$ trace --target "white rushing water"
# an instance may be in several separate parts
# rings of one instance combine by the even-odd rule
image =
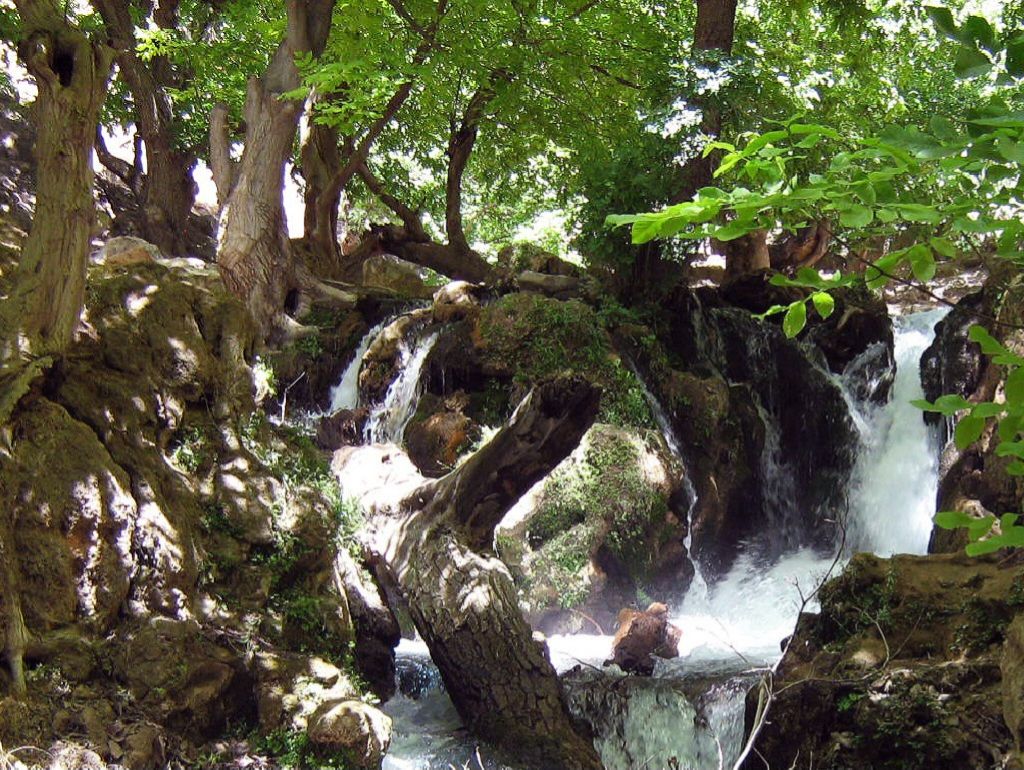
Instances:
[[[438,332],[432,332],[425,336],[416,336],[410,344],[404,338],[399,349],[401,358],[398,376],[391,384],[382,403],[372,409],[364,429],[366,443],[391,443],[400,444],[406,427],[416,411],[421,391],[420,377],[428,356],[438,338]]]
[[[343,373],[342,378],[332,389],[330,395],[331,403],[328,414],[332,414],[340,410],[357,408],[359,404],[358,379],[364,356],[373,342],[393,319],[387,318],[371,328],[361,340],[355,352],[352,360]]]
[[[897,369],[891,397],[888,403],[867,413],[868,428],[863,435],[863,446],[854,472],[849,495],[850,508],[848,542],[852,551],[870,551],[883,556],[899,553],[926,554],[932,524],[938,479],[938,449],[933,432],[924,424],[921,411],[912,405],[913,400],[923,398],[919,367],[922,354],[934,339],[934,326],[949,310],[945,308],[897,318],[895,352]]]
[[[742,743],[744,700],[753,667],[770,665],[780,657],[780,641],[792,632],[800,609],[814,610],[813,602],[802,608],[803,597],[810,596],[831,569],[841,569],[844,561],[809,548],[795,549],[766,562],[753,547],[741,552],[725,577],[708,585],[699,570],[691,588],[673,612],[672,621],[683,630],[679,659],[657,663],[653,684],[642,684],[642,678],[627,677],[614,698],[571,678],[567,686],[574,711],[589,720],[598,714],[596,743],[608,770],[625,770],[636,767],[673,767],[701,770],[731,767]],[[862,442],[848,492],[847,547],[884,554],[925,552],[931,525],[937,481],[937,448],[919,410],[909,403],[921,396],[919,360],[943,311],[930,311],[897,319],[895,353],[897,372],[888,404],[870,407],[855,399],[852,384],[846,393]],[[384,766],[390,770],[417,770],[448,766],[477,768],[475,742],[457,729],[458,720],[447,698],[435,687],[427,695],[398,697],[386,706],[396,719],[396,739]],[[406,355],[402,373],[377,411],[373,440],[399,439],[417,405],[421,370],[436,335],[422,337]],[[561,674],[581,663],[598,668],[611,654],[611,636],[580,635],[548,638],[552,662]],[[773,504],[791,507],[792,483],[770,475],[786,473],[769,432],[764,463]],[[430,665],[423,645],[403,642],[399,657],[428,669]],[[679,457],[679,445],[660,406],[652,398],[652,406],[669,446]],[[485,757],[485,769],[504,767]],[[683,684],[699,679],[697,691]]]

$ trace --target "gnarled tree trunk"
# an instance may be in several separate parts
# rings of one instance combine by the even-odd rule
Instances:
[[[600,768],[589,734],[572,719],[544,644],[535,639],[518,606],[514,585],[506,567],[493,553],[494,528],[516,500],[571,452],[596,416],[600,395],[593,386],[580,378],[563,378],[539,384],[522,403],[507,426],[457,470],[441,479],[422,485],[395,510],[380,516],[373,550],[384,580],[400,590],[462,719],[474,733],[540,768]]]
[[[105,96],[113,55],[109,47],[93,44],[84,33],[67,24],[57,3],[43,0],[17,0],[25,36],[18,50],[39,91],[34,107],[34,121],[38,129],[35,148],[37,189],[36,206],[31,229],[23,248],[12,295],[4,301],[0,317],[0,360],[5,366],[23,359],[62,353],[69,343],[83,307],[88,256],[95,214],[92,192],[93,173],[91,159],[99,112]]]
[[[287,306],[297,302],[296,296],[306,288],[302,273],[293,255],[286,227],[283,206],[283,189],[285,165],[291,156],[303,104],[299,101],[280,98],[282,94],[300,86],[300,78],[295,62],[296,55],[307,51],[319,56],[326,44],[335,0],[288,0],[288,30],[263,76],[249,80],[245,111],[246,125],[245,148],[236,173],[228,175],[232,186],[220,215],[220,237],[217,260],[222,277],[230,290],[245,300],[265,338],[277,327],[286,325],[284,314]],[[222,158],[229,157],[224,147],[220,147],[211,155]],[[219,193],[225,171],[217,168]],[[227,139],[211,132],[212,139]]]

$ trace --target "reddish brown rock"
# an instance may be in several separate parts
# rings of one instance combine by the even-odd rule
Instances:
[[[605,661],[605,665],[614,663],[626,672],[647,675],[653,674],[654,656],[667,659],[678,657],[678,644],[683,632],[668,620],[668,609],[665,604],[654,602],[644,612],[625,607],[619,614],[619,626],[613,640],[613,654],[611,660]]]

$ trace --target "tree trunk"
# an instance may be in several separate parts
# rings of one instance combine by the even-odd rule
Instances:
[[[139,135],[146,147],[146,171],[139,189],[134,189],[143,215],[143,235],[168,255],[187,255],[189,248],[188,227],[196,193],[192,172],[196,161],[194,154],[175,148],[172,132],[173,107],[165,89],[172,77],[169,65],[162,56],[145,63],[135,54],[136,42],[129,4],[119,0],[97,0],[96,5],[110,37],[117,49],[117,62],[120,76],[128,87],[134,105]],[[161,28],[173,28],[177,23],[176,3],[162,5],[155,16]]]
[[[300,78],[295,62],[296,55],[304,52],[321,53],[328,37],[335,0],[288,0],[288,29],[265,74],[249,81],[245,110],[246,124],[245,146],[231,193],[221,211],[218,266],[227,287],[246,302],[264,337],[269,337],[276,328],[286,326],[285,310],[298,302],[296,298],[305,287],[288,238],[283,207],[284,166],[290,157],[303,105],[297,100],[280,99],[281,94],[299,87]]]
[[[319,276],[338,276],[341,267],[339,251],[337,247],[339,212],[342,190],[331,186],[331,181],[342,169],[338,132],[335,128],[314,122],[312,105],[308,117],[309,122],[300,153],[301,171],[305,184],[304,239],[309,247],[315,243],[315,234],[319,231],[331,234],[332,249],[309,248],[314,273]],[[317,218],[322,215],[328,218],[321,229]]]
[[[493,555],[494,528],[516,500],[571,452],[597,415],[599,392],[580,378],[563,378],[542,383],[524,400],[507,426],[461,467],[444,478],[422,485],[401,506],[401,511],[382,516],[372,551],[387,583],[398,587],[407,601],[412,618],[439,669],[449,695],[466,725],[476,734],[538,767],[600,768],[589,734],[572,719],[544,644],[535,640],[519,609],[512,579],[504,564]]]
[[[13,364],[19,359],[63,353],[70,342],[82,310],[91,235],[94,223],[92,152],[100,109],[105,97],[112,59],[111,49],[93,44],[82,32],[68,25],[55,3],[21,0],[17,4],[25,34],[18,52],[39,88],[33,114],[38,131],[35,148],[37,189],[36,206],[30,233],[23,247],[11,296],[4,302],[0,317],[5,339],[0,340],[0,363]]]

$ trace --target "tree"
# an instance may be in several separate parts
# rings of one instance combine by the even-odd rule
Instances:
[[[79,321],[84,300],[87,263],[95,215],[92,193],[93,172],[91,162],[92,148],[113,57],[112,49],[95,41],[67,20],[57,0],[19,0],[16,4],[22,26],[18,53],[36,84],[38,93],[33,110],[38,132],[35,149],[37,189],[35,215],[19,261],[13,289],[0,310],[0,362],[3,366],[0,422],[4,422],[36,373],[65,351]]]
[[[600,768],[590,737],[570,716],[558,679],[543,644],[536,641],[519,608],[511,575],[493,551],[494,530],[506,513],[527,490],[569,455],[598,414],[599,391],[581,378],[561,378],[539,383],[519,407],[510,422],[458,469],[443,478],[427,482],[411,493],[395,510],[380,510],[372,548],[381,578],[400,592],[463,721],[474,733],[524,760],[561,768]]]
[[[285,165],[291,155],[303,102],[283,97],[301,85],[295,58],[302,54],[319,55],[326,44],[336,0],[288,0],[286,31],[263,76],[249,79],[245,107],[245,149],[236,169],[231,163],[225,126],[225,108],[217,107],[211,120],[211,159],[223,205],[220,217],[220,239],[217,260],[223,279],[230,290],[244,299],[265,337],[288,326],[285,310],[296,310],[300,294],[308,290],[310,281],[294,258],[285,225],[283,206],[283,180]]]

